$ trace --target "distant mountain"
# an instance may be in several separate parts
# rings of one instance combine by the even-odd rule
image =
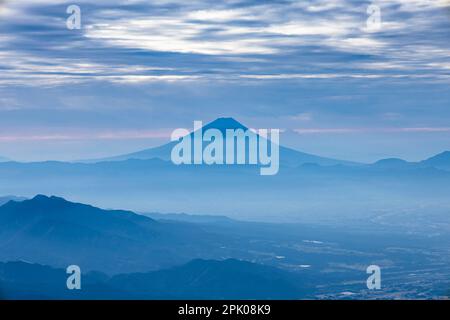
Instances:
[[[104,210],[87,205],[67,201],[61,198],[38,195],[32,199],[19,202],[11,201],[0,207],[0,261],[25,260],[55,266],[80,265],[86,270],[100,270],[106,273],[112,273],[153,270],[182,263],[197,257],[211,257],[218,246],[213,236],[191,224],[157,222],[147,217],[135,214],[129,211],[113,210]]]
[[[280,165],[294,166],[306,163],[314,163],[322,165],[334,165],[339,164],[356,165],[353,162],[328,158],[314,155],[294,150],[286,147],[280,146]],[[90,160],[87,162],[114,161],[121,161],[131,159],[139,159],[143,160],[147,159],[158,158],[163,160],[170,161],[171,157],[171,152],[173,148],[178,142],[174,141],[161,146],[123,155],[95,160]],[[202,128],[203,132],[209,129],[217,129],[225,135],[227,129],[240,129],[247,130],[248,128],[239,122],[232,118],[219,118],[206,125]],[[193,136],[193,132],[189,135]]]
[[[185,299],[298,299],[305,295],[305,284],[297,274],[290,273],[276,268],[232,259],[221,261],[195,260],[179,267],[148,273],[119,275],[112,278],[108,284],[126,291],[141,293],[144,298],[147,294],[152,294],[162,298]]]
[[[394,158],[389,158],[387,159],[383,159],[378,161],[373,164],[374,167],[395,169],[404,168],[410,166],[415,165],[415,163],[408,162],[402,159]]]
[[[223,215],[233,218],[270,221],[278,221],[282,219],[303,219],[308,216],[315,219],[329,214],[343,219],[343,214],[362,216],[368,207],[381,209],[397,204],[403,204],[447,202],[450,185],[450,172],[425,165],[387,166],[381,162],[377,165],[347,166],[343,165],[323,166],[312,164],[281,168],[276,176],[260,176],[259,166],[176,166],[171,162],[158,159],[84,163],[45,162],[33,163],[0,163],[0,194],[19,194],[30,197],[38,193],[53,194],[108,208],[125,208],[138,212],[178,213],[183,212],[207,215]]]
[[[65,269],[59,269],[37,264],[33,264],[22,261],[16,261],[14,262],[0,263],[0,300],[19,300],[23,299],[30,300],[65,299],[96,299],[100,298],[107,299],[112,299],[116,298],[122,293],[116,288],[109,287],[106,283],[109,277],[98,272],[82,273],[82,290],[68,290],[66,284],[68,274],[66,274]]]
[[[6,203],[10,201],[23,201],[27,199],[28,198],[23,197],[11,196],[0,196],[0,206],[1,206]]]
[[[446,151],[439,154],[425,160],[419,163],[426,165],[441,169],[448,170],[450,170],[450,151]]]
[[[272,267],[236,260],[229,259],[221,261],[203,260],[195,260],[183,265],[168,269],[145,273],[135,273],[118,275],[111,278],[99,272],[82,273],[81,284],[82,290],[67,290],[66,285],[67,274],[64,269],[57,269],[45,266],[23,262],[16,262],[0,263],[0,299],[7,299],[299,299],[305,295],[305,283],[298,275]]]
[[[0,156],[0,162],[5,162],[12,161],[10,159],[3,157]]]
[[[173,214],[167,213],[169,214],[153,213],[141,213],[144,215],[156,220],[163,220],[179,221],[193,223],[222,223],[233,222],[234,220],[229,218],[225,216],[213,215],[204,215],[186,214],[182,213],[178,214]]]

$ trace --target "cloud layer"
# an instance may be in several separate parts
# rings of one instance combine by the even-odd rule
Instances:
[[[307,151],[344,158],[365,154],[379,157],[383,152],[373,153],[372,149],[402,150],[406,156],[419,157],[418,150],[405,147],[413,140],[424,143],[420,156],[450,148],[448,128],[450,93],[448,89],[450,78],[450,3],[446,0],[379,0],[375,1],[323,0],[306,1],[268,0],[189,1],[171,0],[75,1],[81,8],[81,30],[66,29],[67,7],[72,1],[2,0],[0,7],[0,154],[32,158],[34,141],[58,141],[65,144],[65,148],[47,145],[48,152],[65,158],[72,157],[65,151],[77,141],[93,140],[92,150],[109,140],[102,154],[112,154],[144,147],[143,138],[161,141],[164,128],[190,127],[194,120],[208,121],[220,116],[233,116],[252,127],[273,127],[286,129],[286,144]],[[380,8],[381,25],[373,30],[367,11],[372,3]],[[92,157],[84,153],[73,158]],[[389,147],[396,140],[397,146]]]
[[[2,6],[0,65],[3,71],[0,77],[0,85],[53,85],[94,81],[129,83],[161,81],[210,80],[243,81],[247,79],[271,80],[301,78],[378,77],[419,77],[441,81],[449,79],[450,53],[448,36],[450,13],[447,1],[377,1],[381,15],[380,29],[373,33],[367,26],[369,2],[341,0],[327,1],[222,1],[101,1],[94,3],[80,0],[82,30],[68,30],[65,26],[67,1],[5,1]]]

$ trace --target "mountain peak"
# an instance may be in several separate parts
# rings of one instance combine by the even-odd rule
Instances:
[[[49,197],[45,195],[41,194],[37,194],[36,196],[31,199],[34,200],[45,200],[49,199]]]
[[[227,129],[241,129],[245,130],[249,129],[233,118],[229,117],[221,117],[209,123],[203,127],[203,130],[214,129],[218,129],[221,131],[223,131]]]
[[[28,201],[37,202],[52,202],[50,201],[59,202],[65,202],[69,203],[70,202],[64,199],[64,198],[53,196],[47,196],[42,194],[38,194],[30,200]]]
[[[321,165],[331,165],[342,164],[355,165],[356,163],[317,156],[281,146],[280,147],[280,153],[282,153],[280,160],[284,165],[293,166],[297,166],[306,163],[315,163]],[[123,161],[133,159],[137,159],[146,160],[154,158],[158,158],[167,161],[171,161],[171,154],[174,145],[179,142],[173,141],[157,147],[143,150],[113,157],[94,160],[89,161],[91,162],[114,161]],[[234,130],[241,129],[245,131],[250,129],[232,117],[220,117],[202,127],[202,131],[205,131],[209,129],[218,129],[226,138],[226,130],[230,129]],[[194,136],[194,130],[189,134]],[[193,129],[197,131],[198,127]]]
[[[387,159],[382,159],[375,162],[374,164],[377,165],[396,165],[396,164],[400,165],[407,164],[408,162],[402,159],[398,158],[385,158]]]
[[[8,208],[23,209],[28,209],[32,211],[36,209],[37,210],[62,210],[68,208],[80,206],[88,206],[81,204],[71,202],[63,198],[54,196],[48,196],[41,194],[39,194],[30,199],[22,199],[18,201],[14,199],[3,205]]]

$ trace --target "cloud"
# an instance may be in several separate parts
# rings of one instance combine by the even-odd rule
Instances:
[[[26,141],[62,141],[95,140],[126,140],[149,139],[169,139],[173,130],[171,129],[161,129],[157,130],[139,130],[117,131],[95,132],[52,133],[42,134],[16,134],[12,135],[8,134],[0,134],[0,141],[3,142]]]
[[[307,112],[303,113],[301,113],[291,116],[288,117],[288,119],[296,121],[311,121],[313,118],[312,114]]]
[[[435,151],[448,147],[447,121],[449,117],[450,47],[448,32],[450,25],[448,1],[390,0],[376,0],[381,10],[381,30],[367,33],[367,6],[374,1],[328,0],[294,0],[272,1],[238,0],[215,1],[211,0],[97,0],[76,0],[82,11],[82,30],[66,29],[67,6],[75,2],[67,0],[13,1],[0,2],[0,120],[2,148],[9,145],[14,155],[21,141],[23,153],[29,153],[27,146],[44,145],[54,148],[54,141],[82,141],[83,148],[92,140],[101,140],[100,144],[120,145],[120,138],[127,149],[140,148],[146,143],[139,138],[159,137],[159,133],[145,128],[181,126],[191,123],[192,118],[211,120],[218,116],[233,116],[249,126],[262,127],[298,128],[298,134],[315,134],[314,141],[337,140],[332,135],[338,135],[355,149],[368,150],[366,142],[358,144],[360,133],[371,132],[386,145],[395,144],[385,133],[396,133],[397,149],[409,144],[413,133],[419,133],[427,147],[434,145]],[[293,135],[292,146],[300,146],[298,135]],[[340,149],[344,145],[332,142],[331,147]],[[132,147],[133,139],[139,142]]]
[[[93,81],[120,83],[131,85],[152,82],[202,81],[211,80],[243,82],[247,80],[338,79],[342,78],[363,79],[406,79],[448,81],[450,47],[446,31],[450,26],[445,7],[449,5],[449,1],[431,1],[381,0],[377,2],[381,9],[382,27],[379,32],[366,32],[367,4],[348,0],[285,1],[281,2],[228,1],[224,2],[164,0],[152,1],[97,1],[94,6],[90,1],[78,1],[82,11],[82,30],[70,31],[65,28],[65,7],[70,1],[39,1],[25,0],[20,2],[8,1],[2,5],[2,25],[0,51],[0,86],[21,85],[51,86]]]
[[[437,133],[450,132],[450,127],[408,127],[404,128],[309,128],[293,129],[293,131],[297,133],[302,135],[309,134],[343,134],[366,133]]]

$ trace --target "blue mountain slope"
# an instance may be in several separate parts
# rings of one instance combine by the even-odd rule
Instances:
[[[23,201],[27,199],[28,198],[23,197],[11,196],[0,196],[0,206],[10,201]]]
[[[77,263],[86,270],[101,270],[106,273],[111,273],[150,270],[185,262],[195,257],[205,257],[217,247],[215,239],[205,231],[190,224],[157,222],[147,217],[135,214],[129,211],[113,210],[104,210],[87,205],[70,202],[58,197],[48,197],[40,195],[30,200],[19,202],[11,201],[0,207],[0,261],[23,260],[57,266],[65,266]]]
[[[22,262],[16,262],[0,263],[0,298],[5,299],[298,299],[305,295],[306,287],[300,276],[272,267],[236,260],[231,259],[222,261],[204,260],[194,260],[186,264],[171,268],[152,272],[123,274],[109,278],[105,275],[97,272],[84,273],[82,277],[82,290],[67,291],[66,284],[67,275],[63,269],[57,269],[41,265]]]
[[[193,223],[222,223],[233,222],[234,220],[229,218],[225,216],[209,215],[195,215],[182,213],[178,214],[173,214],[169,213],[165,214],[157,213],[141,213],[144,215],[156,220],[160,220],[164,221],[166,220],[186,222]]]
[[[126,208],[139,212],[183,212],[203,214],[214,214],[261,220],[269,216],[277,219],[292,218],[303,218],[307,215],[313,215],[319,218],[325,214],[342,217],[343,211],[346,215],[356,211],[359,217],[366,212],[367,207],[376,208],[401,203],[405,204],[447,202],[450,183],[450,173],[430,166],[405,164],[400,162],[361,166],[324,166],[305,164],[294,168],[282,167],[277,175],[268,177],[260,176],[258,166],[177,166],[170,162],[157,159],[149,160],[134,160],[93,163],[73,163],[53,162],[31,163],[8,163],[0,164],[0,193],[30,196],[38,193],[55,194],[65,197],[75,198],[98,206]]]
[[[140,292],[142,297],[153,294],[161,298],[178,299],[298,299],[305,295],[305,284],[297,274],[293,274],[276,268],[232,259],[222,261],[202,260],[194,260],[184,265],[165,270],[148,273],[130,274],[115,276],[108,283],[113,286],[129,292]]]
[[[401,169],[410,168],[433,168],[443,170],[450,170],[450,151],[445,151],[427,159],[417,162],[409,162],[401,159],[395,158],[383,159],[376,162],[370,165],[379,168]]]
[[[410,166],[415,165],[415,163],[408,162],[402,159],[394,158],[390,158],[386,159],[383,159],[378,161],[373,164],[371,164],[375,167],[380,168],[391,169],[400,168],[404,168]]]
[[[19,300],[23,299],[30,300],[65,299],[113,299],[122,295],[126,297],[118,288],[112,288],[106,284],[108,277],[103,274],[98,272],[82,273],[82,290],[68,290],[66,284],[68,275],[65,270],[42,265],[38,264],[34,264],[22,261],[13,261],[4,263],[0,262],[0,300]]]
[[[280,147],[280,162],[282,165],[291,166],[299,165],[305,163],[314,163],[322,165],[334,165],[338,164],[357,165],[353,162],[322,157],[302,152],[281,146]],[[107,158],[95,160],[91,160],[88,162],[111,161],[121,161],[129,159],[145,159],[158,158],[169,161],[173,147],[178,143],[176,142],[171,142],[161,146],[123,155]],[[247,127],[232,118],[219,118],[214,121],[206,125],[202,128],[203,132],[209,129],[218,129],[225,135],[227,129],[240,129],[247,130]]]
[[[446,151],[439,154],[429,158],[421,162],[420,163],[424,165],[431,166],[437,168],[446,170],[450,170],[450,151]]]

